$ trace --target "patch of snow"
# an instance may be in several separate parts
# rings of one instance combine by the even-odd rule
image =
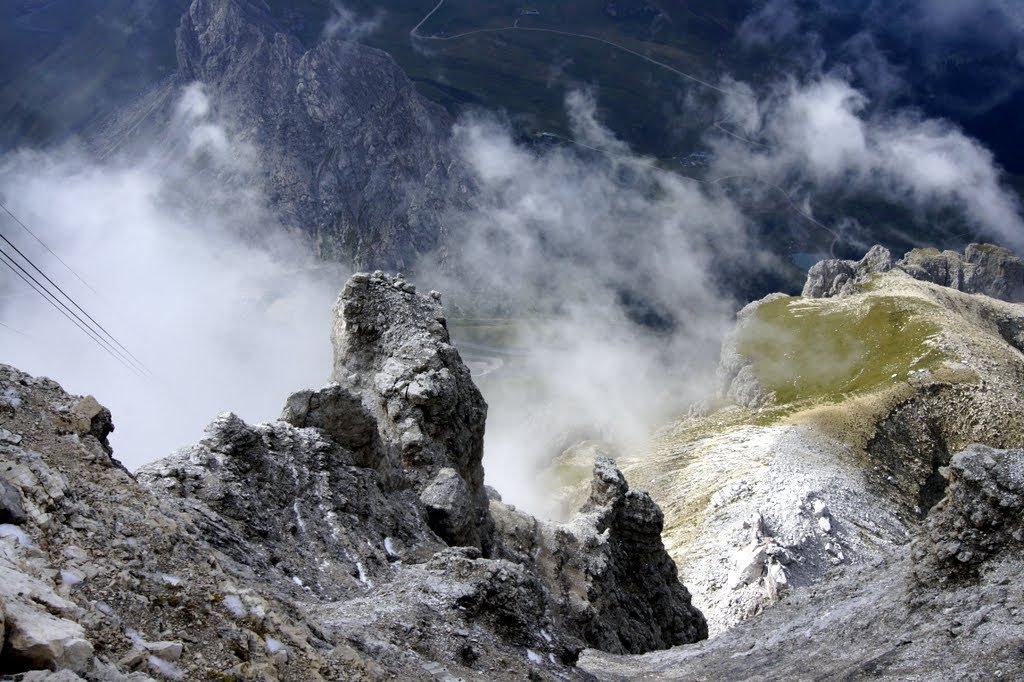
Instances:
[[[298,498],[294,499],[292,507],[296,518],[296,522],[298,527],[301,532],[306,532],[306,526],[299,509]]]
[[[553,639],[551,635],[546,630],[542,629],[540,632],[541,637],[548,643],[552,642]]]
[[[161,581],[170,586],[174,586],[175,587],[179,586],[183,583],[183,579],[177,576],[169,574],[161,574],[160,577]]]
[[[373,586],[372,582],[369,579],[361,562],[357,561],[356,560],[355,565],[358,573],[358,577],[361,582],[369,587]]]
[[[526,651],[528,659],[535,664],[539,664],[543,663],[543,659],[541,655],[531,649],[527,649]]]
[[[243,618],[247,615],[247,611],[240,598],[236,595],[227,595],[223,601],[225,608],[236,618]]]
[[[386,554],[390,557],[396,557],[397,555],[393,545],[392,537],[384,537],[384,547]]]
[[[32,547],[33,545],[32,539],[27,533],[17,526],[12,524],[0,524],[0,538],[13,538],[19,546]]]
[[[297,576],[292,576],[292,580],[297,586],[302,587],[303,587],[303,581]]]
[[[80,571],[74,570],[60,570],[60,578],[62,583],[70,586],[74,586],[80,584],[85,581],[85,576]]]
[[[179,667],[169,662],[152,655],[147,660],[150,669],[169,679],[176,680],[184,680],[184,673]]]
[[[267,648],[270,654],[273,655],[286,648],[285,644],[279,640],[268,635],[265,635],[264,637]]]
[[[20,407],[22,403],[21,399],[17,392],[12,388],[6,388],[0,396],[9,405],[14,408]]]
[[[0,428],[0,442],[5,442],[14,445],[19,445],[23,439],[21,436],[5,429]]]

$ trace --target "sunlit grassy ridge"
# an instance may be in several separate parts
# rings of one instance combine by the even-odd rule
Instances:
[[[887,296],[873,296],[855,304],[837,306],[833,300],[822,301],[793,297],[779,298],[762,304],[742,330],[738,346],[739,352],[751,359],[757,379],[766,390],[774,392],[775,404],[791,404],[815,402],[837,402],[853,395],[866,393],[907,380],[910,371],[937,369],[946,358],[933,342],[940,328],[926,316],[929,309],[938,309],[933,303]]]

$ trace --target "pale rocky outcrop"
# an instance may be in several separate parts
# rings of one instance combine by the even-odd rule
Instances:
[[[892,267],[892,257],[890,251],[877,244],[871,248],[860,261],[832,259],[820,261],[809,269],[802,296],[814,298],[825,298],[853,293],[858,285],[863,284],[867,277],[874,273],[888,272]]]
[[[842,295],[810,299],[776,294],[746,306],[737,316],[736,328],[724,342],[719,373],[722,383],[718,409],[667,427],[646,450],[619,460],[623,472],[638,485],[647,487],[666,513],[665,543],[714,635],[819,582],[836,566],[873,560],[890,547],[903,544],[945,492],[946,479],[940,474],[954,453],[975,442],[1005,448],[1024,443],[1024,413],[1017,398],[1024,390],[1024,358],[1021,354],[1022,306],[916,279],[898,269],[885,270],[885,254],[875,249],[866,266],[833,288]],[[846,286],[870,276],[870,287]]]
[[[911,251],[894,263],[890,252],[877,244],[859,261],[832,259],[822,261],[810,268],[802,294],[806,297],[821,298],[849,295],[857,292],[871,275],[894,269],[905,273],[914,278],[969,293],[983,294],[997,299],[1013,302],[1024,302],[1024,261],[1005,248],[989,244],[969,244],[962,255],[952,250],[940,251],[933,248],[918,248]]]

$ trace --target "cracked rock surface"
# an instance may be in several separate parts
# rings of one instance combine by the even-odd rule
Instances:
[[[288,397],[281,420],[252,426],[230,412],[214,419],[200,442],[130,474],[112,456],[106,439],[114,422],[94,398],[68,395],[55,382],[0,365],[0,491],[4,522],[0,524],[0,674],[59,680],[232,679],[289,680],[386,679],[588,679],[574,664],[585,647],[637,653],[697,640],[708,632],[661,541],[662,513],[646,493],[633,491],[609,459],[595,468],[593,495],[570,524],[546,524],[491,499],[483,483],[482,443],[486,406],[449,338],[438,295],[422,295],[401,278],[379,273],[353,275],[339,298],[333,335],[336,354],[331,384]]]

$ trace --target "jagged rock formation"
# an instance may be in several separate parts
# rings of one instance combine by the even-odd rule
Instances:
[[[707,625],[702,615],[690,605],[690,594],[678,579],[675,564],[669,559],[661,540],[664,515],[646,492],[630,490],[624,478],[609,458],[599,458],[594,464],[590,495],[579,514],[567,524],[540,522],[495,500],[490,504],[502,542],[501,553],[523,563],[535,556],[543,583],[557,598],[555,608],[561,621],[569,623],[589,647],[621,653],[637,653],[650,648],[649,642],[659,642],[657,649],[707,638]]]
[[[377,272],[371,276],[357,275],[350,280],[335,312],[333,382],[361,397],[364,408],[377,416],[383,441],[399,445],[387,455],[392,467],[404,466],[426,507],[434,530],[452,544],[477,546],[487,552],[491,541],[482,461],[484,428],[487,406],[456,349],[451,345],[439,294],[416,296],[413,284]]]
[[[217,110],[231,121],[237,137],[259,149],[259,182],[286,224],[310,234],[324,257],[355,263],[361,267],[406,267],[418,255],[444,246],[446,234],[441,218],[446,208],[465,194],[465,179],[448,148],[450,121],[444,109],[420,96],[394,60],[382,51],[349,42],[326,40],[308,51],[282,28],[260,0],[193,0],[177,31],[178,74],[122,113],[93,142],[103,155],[138,140],[150,143],[170,126],[182,86],[201,81]]]
[[[909,545],[885,551],[872,561],[838,568],[817,588],[792,592],[779,605],[705,643],[637,657],[619,657],[589,650],[579,664],[599,680],[668,679],[901,679],[934,680],[1017,679],[1024,664],[1024,611],[1021,607],[1024,589],[1019,579],[1024,553],[1024,528],[1021,503],[1024,495],[1024,451],[972,447],[950,459],[947,495]]]
[[[487,496],[479,457],[486,407],[449,340],[438,295],[422,296],[400,279],[381,274],[353,276],[336,306],[334,383],[289,397],[281,421],[253,426],[228,413],[214,420],[202,441],[131,475],[112,458],[107,441],[112,417],[94,399],[67,395],[56,383],[0,365],[0,596],[0,674],[55,669],[67,680],[178,679],[562,679],[580,677],[573,664],[586,645],[618,652],[640,652],[704,638],[708,630],[661,543],[662,514],[648,495],[630,489],[610,460],[597,464],[590,503],[567,525],[542,523]]]
[[[810,268],[802,293],[803,297],[820,298],[838,296],[850,293],[871,274],[889,271],[892,267],[892,259],[890,251],[878,244],[870,249],[860,261],[830,259],[821,261]]]
[[[860,261],[826,260],[819,262],[810,269],[802,294],[806,297],[817,298],[848,295],[856,292],[872,274],[885,272],[895,268],[915,278],[968,293],[976,293],[1011,302],[1024,302],[1024,262],[1007,249],[989,244],[969,244],[962,255],[950,250],[940,252],[936,249],[913,249],[894,264],[890,252],[877,244]]]
[[[921,585],[945,587],[984,581],[988,570],[998,562],[1013,564],[1021,559],[1024,544],[1024,449],[998,450],[976,444],[951,458],[946,474],[953,482],[951,494],[944,498],[929,517],[919,542],[914,546],[915,578]]]
[[[872,560],[905,541],[945,492],[944,470],[953,454],[973,443],[1006,448],[1024,443],[1024,412],[1017,397],[1024,391],[1023,307],[913,278],[897,266],[887,270],[888,256],[876,248],[864,261],[818,290],[839,294],[825,299],[771,295],[744,308],[722,350],[720,401],[704,414],[669,426],[645,450],[618,460],[626,477],[648,489],[665,511],[665,542],[714,635],[823,578],[835,566]],[[829,269],[818,265],[811,272],[821,274]]]

